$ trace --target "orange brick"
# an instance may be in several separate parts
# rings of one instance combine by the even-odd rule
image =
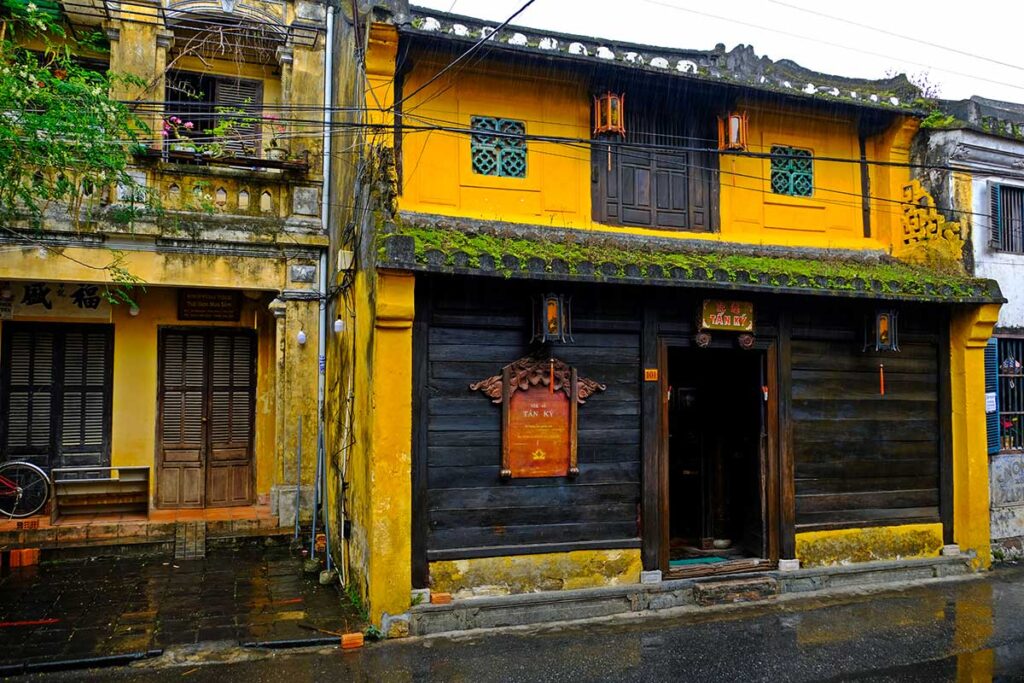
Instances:
[[[24,549],[21,551],[22,555],[21,562],[22,560],[22,566],[30,566],[37,565],[39,561],[40,551],[38,548],[33,548],[29,549]]]
[[[430,598],[431,604],[450,604],[452,601],[452,597],[450,593],[436,593],[432,592]]]
[[[342,649],[353,649],[362,647],[364,643],[364,634],[357,632],[355,633],[346,633],[341,636],[340,644]]]
[[[13,568],[22,567],[22,555],[23,551],[19,549],[15,549],[10,551],[9,556],[9,567]]]

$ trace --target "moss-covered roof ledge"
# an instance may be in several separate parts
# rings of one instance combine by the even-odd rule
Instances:
[[[378,234],[378,267],[416,271],[539,280],[603,282],[896,300],[978,304],[1006,302],[996,281],[941,273],[903,263],[876,251],[868,252],[758,246],[697,240],[649,238],[615,233],[472,221],[419,214],[404,214]]]

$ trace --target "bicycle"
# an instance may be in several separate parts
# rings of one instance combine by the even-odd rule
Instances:
[[[24,518],[38,513],[45,505],[51,493],[51,482],[46,473],[38,466],[25,462],[14,461],[0,464],[0,515],[5,515],[9,518]]]

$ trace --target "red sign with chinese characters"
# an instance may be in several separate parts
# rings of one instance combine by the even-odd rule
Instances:
[[[518,390],[510,396],[506,442],[509,467],[512,477],[539,477],[566,476],[570,470],[572,418],[570,408],[570,398],[562,391],[551,393],[547,386],[537,385],[524,390]]]
[[[701,328],[708,330],[718,330],[742,332],[753,332],[754,326],[754,308],[751,302],[716,300],[704,300],[702,305]]]

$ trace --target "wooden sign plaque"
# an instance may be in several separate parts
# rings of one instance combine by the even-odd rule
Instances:
[[[754,307],[752,302],[716,300],[704,300],[702,304],[700,326],[703,330],[716,330],[740,332],[754,332]]]
[[[238,291],[230,291],[181,289],[178,293],[178,319],[185,321],[211,321],[236,322],[240,320],[241,308],[241,297]]]
[[[503,478],[560,477],[578,474],[577,451],[578,406],[594,392],[604,390],[605,386],[592,380],[579,378],[575,369],[556,359],[533,356],[521,359],[504,367],[501,374],[471,385],[469,389],[482,391],[502,406],[502,448],[500,473]]]
[[[553,392],[549,386],[535,385],[508,395],[510,385],[510,367],[503,368],[503,386],[506,396],[503,400],[503,441],[501,474],[505,477],[541,477],[564,476],[578,473],[576,439],[577,429],[577,395],[574,389],[569,397],[563,391]],[[576,370],[571,371],[571,388],[576,386]]]

